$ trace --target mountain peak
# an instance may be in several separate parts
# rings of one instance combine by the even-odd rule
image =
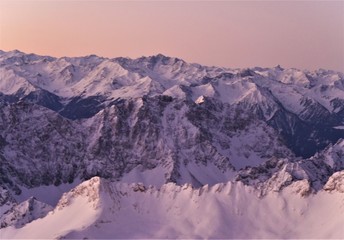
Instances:
[[[68,206],[77,198],[83,198],[87,200],[85,201],[92,203],[92,204],[94,208],[98,208],[99,206],[100,194],[100,190],[102,183],[103,179],[102,181],[100,177],[95,176],[90,179],[86,181],[85,181],[67,193],[64,194],[58,203],[56,207],[56,208],[61,210],[62,209]]]
[[[24,225],[33,221],[39,218],[42,218],[46,216],[53,208],[49,205],[39,201],[35,198],[34,197],[30,197],[30,198],[23,202],[14,206],[10,209],[8,211],[4,212],[2,216],[0,216],[0,220],[1,228],[7,227],[10,226],[14,226],[17,228],[23,227]]]

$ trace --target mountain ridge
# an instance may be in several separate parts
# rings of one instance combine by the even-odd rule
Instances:
[[[283,236],[297,238],[341,238],[344,234],[340,229],[341,219],[343,215],[342,202],[343,171],[333,175],[323,189],[316,195],[307,196],[308,186],[304,181],[297,181],[287,187],[280,192],[271,192],[262,198],[255,191],[251,186],[245,186],[241,182],[231,183],[221,183],[210,187],[206,185],[196,190],[188,184],[180,186],[171,183],[165,184],[158,189],[153,186],[146,186],[140,183],[136,184],[116,183],[96,177],[84,182],[63,195],[57,206],[46,217],[32,222],[21,228],[17,229],[11,226],[1,230],[4,237],[12,237],[19,238],[24,237],[65,238],[110,238],[114,236],[125,238],[143,237],[154,238],[188,238],[192,237],[227,238],[239,237],[248,238],[258,237],[266,238],[279,237]],[[320,208],[325,213],[332,213],[330,218],[319,217],[316,213]],[[71,214],[79,213],[83,217],[76,219],[70,218]],[[332,205],[322,205],[324,201],[331,201]],[[318,226],[312,231],[308,231],[311,226]],[[68,217],[70,221],[62,221]],[[45,229],[39,230],[44,225]],[[254,213],[255,219],[251,219]],[[84,209],[81,214],[80,208]]]

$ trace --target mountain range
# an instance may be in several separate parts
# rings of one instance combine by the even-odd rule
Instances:
[[[321,69],[314,71],[287,69],[281,67],[236,69],[205,66],[162,55],[137,58],[104,58],[93,55],[74,58],[56,58],[14,51],[8,52],[0,51],[0,176],[1,235],[7,238],[115,238],[302,238],[344,238],[341,224],[344,214],[344,73]],[[317,229],[309,233],[309,228]]]

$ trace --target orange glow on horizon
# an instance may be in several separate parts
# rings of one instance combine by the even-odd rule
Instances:
[[[251,67],[255,66],[270,67],[278,65],[307,69],[325,68],[344,71],[344,2],[310,1],[305,2],[289,1],[276,2],[268,1],[245,1],[241,2],[231,1],[179,1],[175,2],[165,1],[44,1],[14,1],[6,0],[0,2],[0,49],[6,51],[17,49],[24,52],[55,56],[81,56],[92,54],[108,57],[139,57],[143,55],[153,55],[158,53],[182,58],[190,62],[229,67]]]

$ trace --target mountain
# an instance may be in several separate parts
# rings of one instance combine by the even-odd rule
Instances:
[[[308,197],[306,202],[302,195],[305,185],[303,181],[296,181],[279,193],[271,192],[263,198],[259,198],[252,187],[244,185],[240,182],[234,183],[229,182],[217,184],[211,187],[207,185],[198,189],[193,189],[190,184],[178,186],[173,183],[164,184],[160,189],[150,186],[136,184],[114,183],[95,176],[63,195],[56,207],[45,218],[34,221],[21,228],[17,229],[10,227],[0,230],[3,237],[24,238],[69,239],[104,239],[115,238],[130,239],[146,237],[155,239],[180,238],[241,238],[245,239],[260,238],[343,238],[342,220],[344,216],[343,203],[343,192],[330,188],[323,189],[316,194]],[[339,182],[337,177],[331,178],[330,182],[334,181],[338,184],[343,184],[343,170]]]
[[[0,51],[0,185],[1,224],[7,235],[13,227],[29,231],[37,229],[39,221],[58,221],[79,208],[55,215],[62,193],[90,184],[87,180],[107,183],[110,187],[125,186],[124,194],[129,194],[131,184],[141,183],[142,189],[154,188],[154,194],[159,195],[165,187],[168,195],[179,195],[181,187],[188,183],[191,192],[203,191],[204,186],[214,189],[224,183],[240,187],[240,200],[252,198],[251,189],[258,197],[257,204],[267,205],[275,192],[282,199],[283,193],[295,188],[300,192],[289,201],[300,201],[304,203],[326,201],[314,196],[315,192],[332,202],[330,189],[335,189],[335,195],[341,196],[341,173],[344,169],[344,74],[330,70],[302,71],[297,69],[269,68],[233,69],[205,66],[162,55],[143,57],[137,59],[121,58],[108,59],[93,55],[75,58],[56,58],[23,53],[18,51],[6,52]],[[277,237],[281,229],[270,235],[265,230],[260,234],[254,230],[246,235],[228,234],[220,223],[216,230],[193,235],[187,230],[174,226],[162,233],[174,238],[185,231],[185,237],[207,236],[212,237],[243,237],[256,236]],[[220,199],[208,194],[209,202],[200,204],[198,208],[235,211],[221,205],[226,197]],[[88,216],[86,211],[85,219],[81,216],[63,233],[58,236],[82,237],[74,232],[87,222]],[[143,229],[136,231],[148,237],[163,237],[163,235],[152,235],[151,225],[145,233]],[[111,194],[105,194],[109,202],[98,207],[106,209],[114,198]],[[91,222],[97,218],[99,211],[90,210]],[[92,237],[99,236],[93,228],[86,235]],[[161,200],[162,212],[168,211],[162,205],[171,203]],[[144,206],[144,211],[151,211],[152,205]],[[312,213],[317,208],[315,203],[309,208]],[[309,236],[298,232],[289,236]],[[34,212],[26,206],[36,205]],[[163,215],[158,220],[164,222],[167,215]],[[103,201],[101,196],[95,196],[96,201]],[[172,207],[180,208],[181,200]],[[195,219],[189,223],[195,228]],[[230,221],[230,214],[223,221]],[[170,222],[163,226],[170,226],[174,218]],[[51,212],[49,205],[56,208]],[[31,221],[43,216],[42,220]],[[20,218],[24,214],[30,218]],[[250,220],[247,226],[254,224]]]

